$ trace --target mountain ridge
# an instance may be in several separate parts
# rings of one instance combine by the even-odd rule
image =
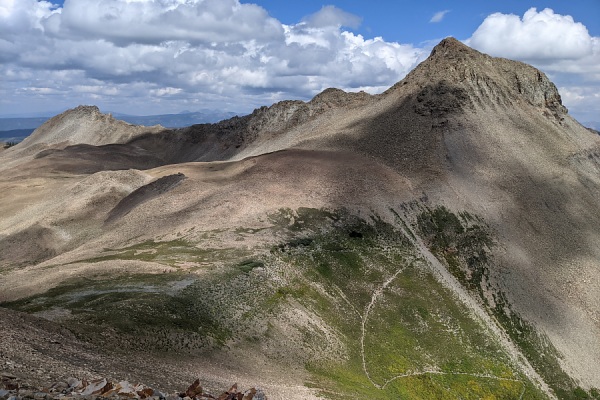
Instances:
[[[241,152],[242,157],[259,153],[243,153],[240,149],[252,144],[258,137],[263,136],[269,140],[280,131],[288,131],[297,125],[305,123],[330,110],[357,107],[380,102],[397,91],[406,100],[417,90],[414,110],[417,114],[442,119],[447,114],[465,107],[473,108],[475,103],[484,108],[501,105],[506,107],[519,106],[523,100],[530,105],[541,109],[545,115],[552,116],[559,122],[567,112],[561,101],[560,95],[554,84],[539,70],[520,62],[499,58],[494,58],[470,48],[453,38],[446,38],[434,47],[429,58],[414,69],[402,80],[380,95],[369,95],[363,92],[349,93],[334,88],[326,89],[307,102],[297,100],[281,102],[259,108],[247,116],[236,117],[213,124],[205,124],[173,130],[155,127],[148,130],[149,135],[128,133],[124,138],[105,140],[107,145],[110,141],[124,143],[133,140],[143,140],[162,130],[170,137],[177,136],[179,141],[198,143],[196,137],[204,135],[217,135],[229,150],[228,154],[207,156],[191,155],[184,161],[205,160],[222,160]],[[74,118],[81,118],[78,107],[64,114],[75,113]],[[266,145],[263,140],[253,147]],[[93,113],[89,116],[97,119],[97,114]],[[79,143],[82,139],[75,139],[73,143]],[[494,62],[495,68],[489,66]]]

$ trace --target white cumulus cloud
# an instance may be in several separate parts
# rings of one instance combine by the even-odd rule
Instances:
[[[368,89],[373,92],[382,91],[402,78],[427,54],[426,50],[377,38],[366,39],[347,30],[360,24],[362,18],[332,6],[325,6],[295,24],[286,25],[272,17],[261,7],[232,0],[65,0],[63,7],[57,8],[47,1],[25,0],[0,0],[0,73],[14,77],[0,91],[5,98],[4,107],[16,110],[20,104],[37,105],[26,100],[27,93],[35,92],[40,104],[45,93],[54,96],[46,98],[55,105],[63,94],[63,101],[107,103],[114,109],[120,101],[126,108],[159,106],[162,112],[169,103],[172,111],[198,106],[244,111],[285,98],[308,98],[330,86],[351,90]],[[74,96],[65,96],[71,87]],[[142,113],[153,113],[152,108]]]
[[[539,12],[534,8],[530,8],[521,19],[518,15],[497,13],[488,16],[472,35],[469,42],[471,46],[492,54],[501,54],[506,57],[533,60],[552,60],[563,59],[576,60],[592,53],[593,43],[592,38],[583,24],[574,21],[571,16],[556,14],[549,7]]]
[[[280,100],[297,98],[308,99],[327,87],[381,92],[398,81],[427,56],[434,42],[419,46],[387,41],[380,37],[364,37],[351,30],[361,24],[361,18],[334,6],[325,6],[294,24],[283,24],[258,5],[231,0],[66,0],[61,8],[48,1],[32,0],[0,0],[0,104],[4,114],[75,106],[81,103],[95,103],[105,110],[143,114],[162,112],[177,112],[183,109],[218,108],[244,112]],[[600,83],[600,39],[590,36],[585,27],[568,16],[559,15],[548,9],[539,12],[532,8],[522,17],[496,13],[487,17],[467,42],[472,46],[488,53],[529,62],[556,76],[558,85],[566,91],[575,86],[597,88]],[[576,92],[572,90],[564,97],[576,107],[584,107],[593,99],[590,90]],[[448,11],[440,11],[431,21],[441,21]]]
[[[328,26],[339,27],[343,26],[353,28],[358,28],[363,19],[353,14],[344,11],[334,6],[328,5],[330,6],[323,6],[321,10],[303,19],[304,22],[311,26],[319,28]]]
[[[495,13],[488,16],[466,42],[470,46],[490,55],[520,60],[531,64],[545,71],[558,86],[564,102],[577,118],[589,119],[592,113],[599,109],[598,97],[593,93],[600,93],[600,37],[591,36],[585,26],[568,15],[557,14],[551,9],[547,8],[540,11],[531,7],[522,17],[512,14]]]
[[[275,19],[270,17],[264,9],[254,4],[241,4],[236,0],[140,0],[136,1],[118,0],[66,0],[61,14],[48,18],[44,23],[48,34],[59,37],[106,40],[122,46],[134,43],[157,44],[171,40],[181,40],[206,43],[217,42],[221,43],[244,40],[251,38],[257,40],[269,40],[281,36],[283,32],[280,23]]]

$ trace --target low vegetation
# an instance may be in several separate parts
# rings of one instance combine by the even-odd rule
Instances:
[[[378,218],[367,221],[341,214],[334,217],[324,214],[330,229],[309,229],[315,234],[303,236],[300,246],[297,239],[275,249],[274,254],[297,271],[306,286],[315,288],[312,292],[307,289],[292,297],[328,322],[344,344],[345,357],[306,363],[312,374],[311,385],[322,389],[321,395],[331,398],[404,398],[408,399],[437,398],[441,399],[518,398],[525,392],[529,398],[546,398],[513,365],[486,328],[470,315],[462,304],[436,280],[403,233]],[[305,221],[299,211],[299,221]]]
[[[78,261],[79,262],[97,262],[115,260],[137,260],[157,263],[176,268],[187,264],[192,266],[192,269],[215,266],[233,262],[250,253],[240,249],[226,248],[209,248],[196,245],[184,239],[177,239],[168,241],[158,241],[149,240],[127,247],[115,249],[105,249],[104,253],[96,257]]]
[[[20,142],[12,141],[7,141],[9,142],[5,142],[3,146],[4,149],[7,149],[14,146],[18,144]]]
[[[69,281],[47,292],[1,306],[42,314],[60,311],[78,337],[109,347],[127,347],[147,351],[178,351],[215,354],[233,348],[252,348],[259,343],[265,356],[281,363],[303,363],[311,375],[306,384],[316,388],[326,398],[479,399],[546,399],[545,395],[523,374],[480,320],[474,318],[463,304],[436,279],[411,242],[411,230],[405,224],[397,228],[375,216],[365,220],[341,210],[283,210],[270,216],[272,232],[282,240],[271,248],[242,251],[238,249],[207,249],[184,238],[162,242],[149,241],[118,249],[106,249],[102,255],[85,261],[136,260],[157,262],[176,267],[172,273],[101,276]],[[467,213],[456,214],[442,207],[433,209],[423,208],[415,223],[416,230],[459,281],[475,295],[490,289],[487,266],[491,261],[492,236],[484,221]],[[556,349],[510,309],[501,291],[494,291],[495,306],[489,309],[560,398],[570,399],[594,397],[597,391],[584,392],[561,370]],[[196,266],[191,269],[177,268],[183,262]],[[239,228],[248,236],[259,231]]]
[[[454,214],[444,206],[433,209],[426,208],[417,218],[417,228],[430,249],[458,280],[475,295],[479,295],[480,301],[487,306],[488,310],[500,323],[512,340],[520,349],[532,365],[560,399],[585,399],[592,398],[598,389],[592,389],[588,392],[579,387],[575,381],[563,370],[560,364],[561,355],[545,336],[536,331],[533,325],[528,322],[512,309],[503,292],[488,282],[490,257],[490,248],[493,244],[489,229],[482,220],[467,213]],[[484,291],[491,293],[493,303],[484,295]]]

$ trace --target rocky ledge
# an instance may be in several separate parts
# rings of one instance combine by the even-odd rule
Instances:
[[[202,400],[206,399],[229,400],[266,400],[266,396],[260,388],[253,388],[243,391],[239,391],[236,383],[230,389],[218,395],[214,395],[204,391],[199,378],[184,391],[171,394],[166,394],[141,384],[132,384],[126,381],[116,383],[103,379],[89,381],[84,379],[70,378],[64,381],[58,382],[47,388],[40,389],[21,383],[17,377],[8,373],[0,373],[0,400],[101,400],[114,399],[177,400]]]

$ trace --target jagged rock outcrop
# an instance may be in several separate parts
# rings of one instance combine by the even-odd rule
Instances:
[[[561,98],[556,87],[547,77],[544,73],[533,67],[521,62],[500,58],[495,58],[472,49],[453,38],[446,38],[434,47],[429,58],[411,72],[400,82],[389,89],[386,93],[391,93],[408,84],[423,85],[424,82],[440,82],[441,87],[433,98],[441,99],[437,94],[444,94],[449,86],[453,86],[457,90],[462,90],[462,94],[454,104],[455,108],[459,106],[468,106],[473,102],[485,107],[518,107],[522,101],[536,107],[545,109],[558,120],[568,111],[562,104]],[[418,96],[426,97],[433,89],[426,86]]]
[[[364,92],[350,93],[334,88],[329,88],[321,92],[308,102],[296,101],[285,101],[279,102],[269,107],[262,107],[254,111],[250,116],[248,126],[248,133],[253,140],[261,133],[279,132],[290,129],[320,115],[329,110],[339,108],[349,108],[358,107],[369,102],[374,97]]]

